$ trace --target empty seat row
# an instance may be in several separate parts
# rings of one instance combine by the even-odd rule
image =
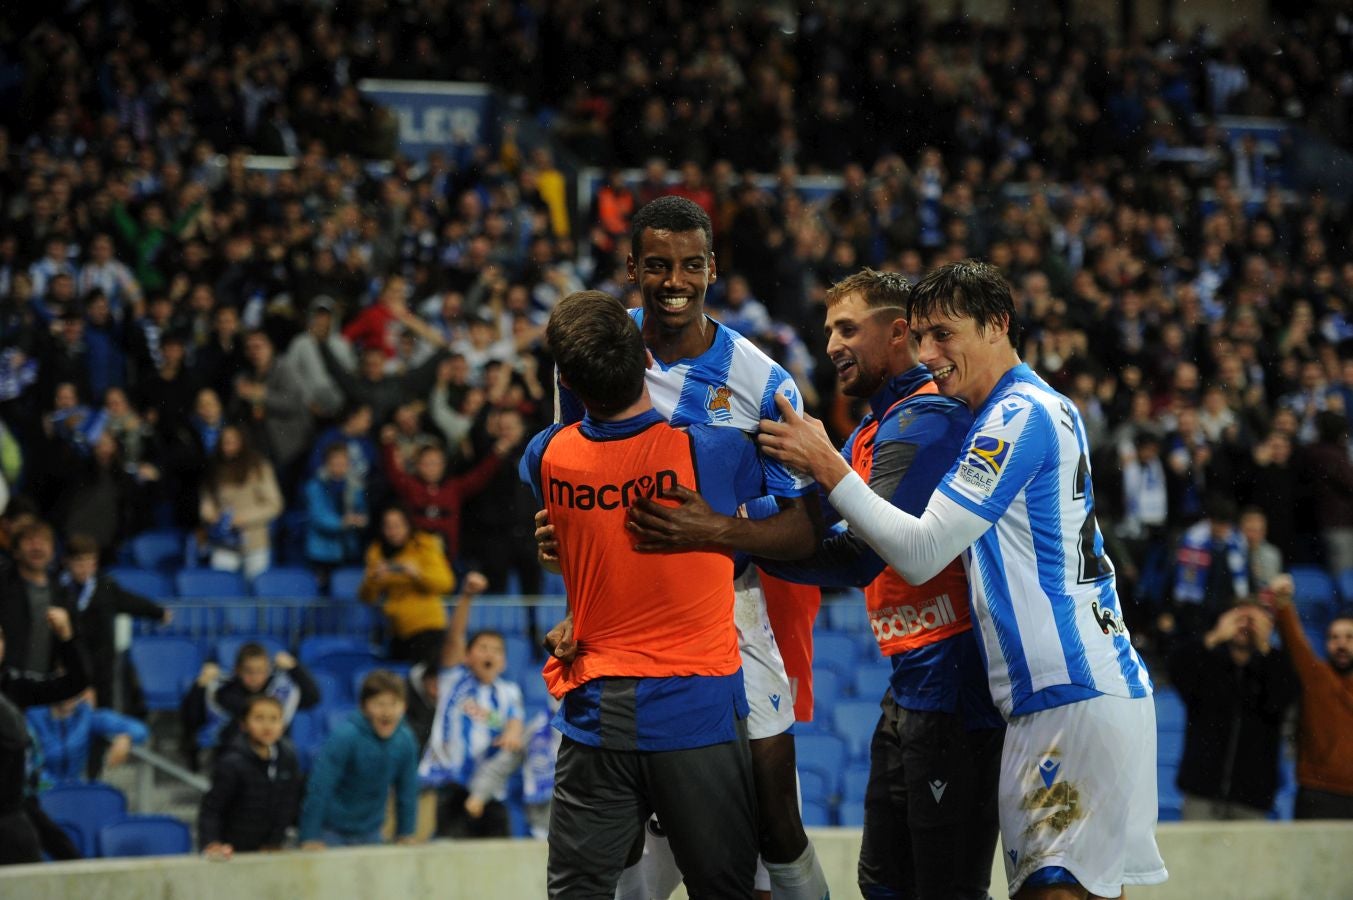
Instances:
[[[83,784],[59,785],[39,794],[39,802],[46,814],[64,830],[85,858],[171,855],[191,853],[192,849],[191,833],[187,825],[176,817],[160,815],[128,814],[125,794],[113,786],[97,782]]]

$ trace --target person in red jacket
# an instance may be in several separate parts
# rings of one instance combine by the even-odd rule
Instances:
[[[414,527],[437,534],[443,538],[447,558],[454,564],[458,554],[462,505],[468,499],[483,490],[490,482],[503,460],[516,446],[517,440],[500,438],[479,462],[463,474],[447,477],[447,459],[445,451],[437,445],[425,446],[415,454],[411,472],[405,471],[396,454],[394,425],[387,425],[381,433],[383,459],[388,479],[403,505],[409,509]]]

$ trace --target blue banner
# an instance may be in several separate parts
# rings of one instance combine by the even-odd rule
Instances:
[[[488,86],[477,83],[367,79],[359,82],[358,87],[363,95],[394,113],[398,121],[398,146],[401,153],[410,159],[423,160],[434,150],[440,150],[453,160],[464,159],[476,145],[494,142],[497,134],[493,94]]]

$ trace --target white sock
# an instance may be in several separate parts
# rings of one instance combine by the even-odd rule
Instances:
[[[762,860],[770,877],[773,900],[829,900],[829,890],[825,876],[816,857],[814,846],[811,841],[798,859],[789,863],[774,863]]]
[[[642,868],[642,862],[623,870],[616,889],[615,900],[649,900]]]

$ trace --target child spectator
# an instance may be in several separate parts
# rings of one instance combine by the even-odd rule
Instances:
[[[288,728],[297,711],[310,708],[320,701],[320,692],[309,672],[290,653],[278,652],[270,663],[266,648],[253,642],[242,645],[237,654],[233,675],[225,679],[215,663],[204,664],[194,685],[183,699],[181,710],[186,736],[196,735],[196,746],[204,749],[228,744],[236,732],[250,701],[260,695],[273,697],[281,704],[284,729]]]
[[[361,559],[361,536],[368,523],[366,486],[351,475],[349,450],[344,442],[333,442],[325,451],[323,468],[305,484],[304,495],[308,515],[306,531],[306,557],[320,571],[323,581],[327,583],[328,574],[336,567],[353,563]]]
[[[286,838],[286,830],[295,823],[300,808],[302,778],[295,750],[281,738],[285,727],[283,704],[274,697],[256,694],[248,700],[239,735],[224,748],[213,772],[211,788],[202,799],[198,825],[200,843],[207,857],[228,860],[237,852],[281,849]]]
[[[90,763],[91,746],[97,738],[109,747],[102,763],[111,768],[125,763],[132,744],[144,744],[149,733],[145,724],[130,717],[102,708],[92,708],[87,692],[53,705],[30,709],[27,713],[28,723],[41,748],[43,759],[43,774],[55,783],[82,781]]]
[[[102,707],[112,707],[115,701],[114,690],[117,655],[115,644],[116,615],[125,614],[140,618],[155,619],[166,625],[172,621],[172,611],[121,587],[115,580],[99,572],[99,547],[93,539],[83,534],[72,534],[66,546],[65,569],[60,581],[67,595],[66,603],[77,615],[78,633],[89,655],[92,668],[91,682],[94,693],[92,703]],[[138,708],[129,694],[124,694],[121,709],[125,711]]]
[[[499,438],[481,460],[464,474],[447,477],[447,455],[439,446],[424,446],[414,454],[412,475],[399,464],[396,442],[399,431],[393,426],[386,426],[381,433],[386,474],[395,493],[409,510],[415,527],[441,535],[448,560],[455,562],[459,551],[461,509],[466,500],[486,488],[501,463],[516,444],[508,438]]]
[[[433,535],[414,531],[408,514],[400,508],[389,508],[382,516],[380,537],[367,550],[365,577],[359,589],[359,598],[368,604],[380,600],[393,634],[389,650],[391,658],[413,662],[425,661],[438,653],[444,642],[447,619],[442,597],[454,588],[455,579],[439,538]]]
[[[380,843],[382,825],[391,788],[395,791],[396,824],[395,833],[398,843],[413,843],[417,809],[417,756],[415,738],[402,721],[407,703],[403,680],[389,671],[377,670],[366,677],[359,695],[360,710],[352,713],[347,721],[335,729],[323,747],[311,773],[300,818],[300,839],[304,849],[321,849],[328,845],[348,846]]]
[[[513,753],[505,749],[485,761],[475,769],[468,786],[468,794],[464,803],[464,813],[474,822],[480,821],[494,800],[502,795],[512,774],[520,767],[523,778],[523,801],[527,821],[532,837],[538,840],[547,840],[556,764],[563,734],[552,726],[552,713],[558,709],[559,701],[550,698],[551,712],[538,712],[525,725],[525,750]]]
[[[237,425],[226,425],[221,431],[216,449],[211,455],[207,477],[202,487],[200,502],[200,519],[207,528],[211,568],[242,572],[246,578],[252,578],[269,568],[271,561],[269,526],[283,511],[283,499],[271,464],[250,448],[243,432]]]
[[[517,754],[524,748],[524,710],[520,686],[501,677],[506,666],[505,643],[499,632],[481,631],[466,643],[466,625],[472,600],[487,587],[487,579],[477,571],[468,574],[451,623],[441,662],[443,667],[437,690],[437,711],[419,769],[421,784],[438,790],[437,835],[451,837],[506,837],[509,833],[505,782],[497,783],[485,796],[472,796],[469,788],[477,770],[501,753]]]

